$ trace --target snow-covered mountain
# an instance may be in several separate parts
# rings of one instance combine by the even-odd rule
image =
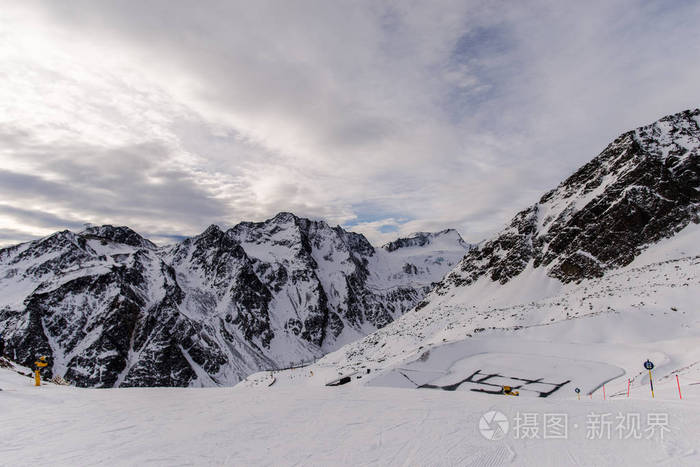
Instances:
[[[629,264],[646,247],[681,230],[691,222],[698,222],[698,204],[700,200],[699,140],[700,109],[668,116],[652,124],[621,135],[599,155],[541,198],[539,202],[517,214],[508,227],[494,238],[473,250],[446,279],[439,289],[444,292],[455,286],[469,285],[484,276],[504,284],[530,266],[547,268],[547,275],[567,282],[602,276],[605,271]]]
[[[8,353],[27,366],[40,354],[51,356],[51,372],[83,386],[207,386],[233,384],[254,371],[309,361],[384,326],[412,308],[464,255],[469,247],[455,231],[416,235],[396,242],[396,246],[375,249],[364,236],[282,212],[270,220],[258,223],[244,222],[226,231],[212,225],[203,233],[172,246],[159,248],[127,227],[91,227],[79,233],[63,231],[35,241],[0,250],[0,331],[5,337]]]
[[[415,309],[384,328],[324,358],[320,364],[336,367],[340,373],[366,367],[381,371],[394,365],[405,367],[428,349],[488,334],[537,335],[538,340],[553,341],[569,338],[578,343],[579,355],[593,352],[595,342],[623,342],[650,347],[650,341],[700,335],[697,307],[700,290],[700,109],[668,116],[652,124],[621,135],[600,154],[532,206],[517,214],[503,231],[470,250],[466,256]],[[685,365],[700,369],[700,355],[686,353],[667,368],[669,373]],[[658,349],[670,350],[669,345],[659,344]],[[563,351],[550,348],[553,356]],[[519,351],[527,351],[524,343]]]

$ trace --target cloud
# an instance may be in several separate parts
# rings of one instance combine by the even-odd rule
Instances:
[[[700,7],[694,2],[659,3],[627,0],[619,2],[513,2],[495,5],[486,1],[396,2],[210,2],[200,5],[160,1],[129,3],[115,1],[25,2],[10,5],[0,13],[0,163],[0,189],[6,209],[0,215],[7,228],[35,235],[46,233],[59,221],[125,224],[163,239],[195,234],[211,223],[230,225],[242,220],[261,220],[283,210],[352,227],[377,243],[412,232],[456,227],[472,243],[497,230],[514,214],[595,155],[619,133],[677,111],[700,105],[700,31]]]
[[[0,205],[0,215],[15,218],[18,222],[43,227],[48,227],[54,229],[66,228],[75,229],[82,227],[84,223],[69,219],[62,218],[51,213],[32,210],[19,208],[10,206]],[[3,180],[2,174],[0,174],[0,180]]]
[[[0,228],[0,248],[17,244],[29,241],[36,239],[36,236],[30,233],[14,229]]]

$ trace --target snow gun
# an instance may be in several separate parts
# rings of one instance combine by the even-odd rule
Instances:
[[[40,370],[45,367],[48,366],[47,357],[45,356],[41,356],[38,360],[34,362],[35,367],[36,367],[34,371],[35,377],[35,386],[39,386],[41,385],[41,381]]]

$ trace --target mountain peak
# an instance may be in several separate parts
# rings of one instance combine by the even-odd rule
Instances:
[[[167,248],[135,249],[109,244],[115,241],[137,244],[144,240],[129,228],[112,226],[90,227],[79,235],[68,231],[0,252],[0,323],[20,361],[30,364],[35,355],[77,355],[65,367],[51,368],[79,386],[221,385],[234,383],[252,372],[314,358],[385,325],[414,307],[425,295],[432,285],[463,256],[463,251],[447,250],[435,243],[408,251],[406,255],[391,255],[376,251],[363,235],[284,212],[264,222],[241,222],[224,233],[218,225],[210,225],[203,233]],[[101,324],[99,331],[84,325],[86,321]],[[76,303],[89,303],[90,307],[76,307]]]
[[[298,219],[298,217],[294,214],[290,212],[283,211],[278,213],[269,221],[287,223],[292,222]]]
[[[442,245],[443,249],[450,249],[461,248],[465,250],[469,250],[469,245],[464,241],[459,233],[454,229],[446,229],[438,232],[415,232],[383,245],[382,248],[389,252],[395,251],[401,248],[422,247],[439,241]]]
[[[569,177],[555,189],[546,193],[538,203],[520,212],[500,234],[469,252],[457,269],[447,276],[440,287],[443,291],[448,284],[467,285],[484,276],[504,284],[530,266],[534,268],[546,267],[548,276],[567,282],[602,276],[608,270],[629,264],[637,255],[651,244],[676,233],[692,222],[697,222],[700,199],[700,110],[695,109],[668,116],[653,123],[622,134],[606,147],[604,151]]]
[[[210,224],[205,231],[200,235],[202,236],[220,235],[222,232],[221,228],[218,225],[214,224]]]
[[[143,248],[153,249],[157,247],[151,241],[146,239],[132,229],[126,226],[114,226],[107,224],[100,226],[90,226],[80,232],[80,236],[92,236],[110,240],[117,243]]]
[[[666,116],[651,124],[636,129],[633,133],[634,140],[647,149],[649,153],[664,160],[672,158],[671,165],[675,165],[693,154],[697,155],[698,147],[698,134],[700,134],[700,108]]]

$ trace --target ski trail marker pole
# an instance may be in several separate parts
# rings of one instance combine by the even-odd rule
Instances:
[[[630,395],[630,387],[631,381],[629,378],[628,381],[627,395],[628,399]]]
[[[680,387],[679,378],[678,374],[676,374],[677,386],[678,384],[679,399],[682,400],[681,388]]]
[[[644,363],[644,368],[648,370],[649,372],[650,387],[651,391],[652,398],[654,398],[654,391],[653,386],[652,375],[651,371],[654,367],[654,365],[648,358]]]
[[[605,385],[603,385],[603,392],[604,400],[606,400],[606,398]]]

